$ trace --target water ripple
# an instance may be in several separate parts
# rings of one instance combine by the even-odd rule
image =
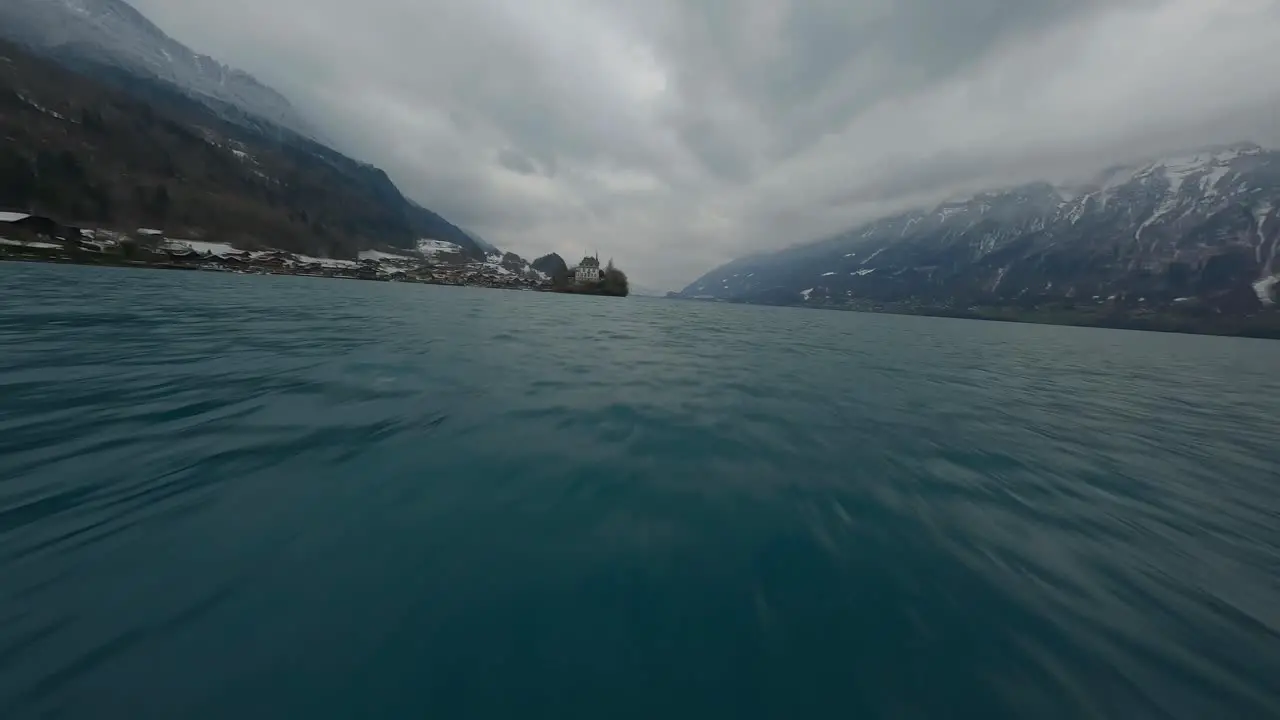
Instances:
[[[388,284],[0,264],[0,717],[448,716],[453,717],[1280,717],[1280,446],[1276,445],[1280,343],[628,299],[622,300]]]

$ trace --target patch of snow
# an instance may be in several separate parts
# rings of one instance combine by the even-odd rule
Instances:
[[[886,247],[876,251],[870,256],[863,260],[860,264],[864,266],[876,258],[876,257],[887,249],[887,245]]]
[[[81,230],[82,238],[87,238],[86,242],[90,242],[105,247],[114,247],[120,244],[116,237],[104,231],[100,232],[89,230]]]
[[[49,115],[58,119],[66,121],[66,117],[37,103],[33,100],[19,93],[18,96],[23,102],[43,113]]]
[[[845,258],[849,258],[854,257],[858,254],[856,252],[852,252],[844,255]]]
[[[104,253],[110,248],[114,247],[115,243],[108,241],[80,240],[80,246],[93,252]]]
[[[444,253],[462,253],[462,247],[454,243],[445,241],[425,239],[420,239],[417,243],[417,250],[424,255],[429,256]]]
[[[1253,288],[1259,299],[1265,306],[1274,306],[1275,303],[1272,294],[1273,288],[1280,283],[1280,274],[1276,274],[1262,279],[1253,284]]]
[[[1105,210],[1110,199],[1114,196],[1116,191],[1139,177],[1140,173],[1137,168],[1129,167],[1125,168],[1117,168],[1107,174],[1098,190],[1099,208]]]
[[[814,290],[814,288],[811,288],[804,290],[800,293],[803,297],[805,301],[808,301],[811,294]]]
[[[991,289],[992,293],[998,289],[1010,266],[1006,266],[1001,268]]]
[[[183,245],[202,255],[209,255],[220,256],[241,252],[234,249],[229,243],[220,243],[189,240],[174,240],[174,244]]]
[[[1264,225],[1269,214],[1273,209],[1270,203],[1265,203],[1254,209],[1253,216],[1255,221],[1258,243],[1255,249],[1255,259],[1260,265],[1262,262],[1262,249],[1265,244],[1266,240],[1264,232]],[[1271,257],[1274,259],[1276,247],[1273,243]],[[1269,272],[1273,269],[1270,263],[1263,269]],[[1280,239],[1278,239],[1276,244],[1280,244]]]
[[[1232,172],[1229,167],[1216,167],[1201,179],[1200,186],[1201,191],[1208,197],[1212,197],[1219,194],[1216,188],[1219,181]]]
[[[9,223],[18,222],[31,216],[25,213],[11,212],[0,212],[0,222]]]
[[[161,230],[149,228],[138,228],[137,231],[139,234],[149,236],[163,236],[163,231]]]
[[[914,225],[921,221],[921,218],[916,217],[908,219],[903,228],[901,235],[901,237],[905,237],[906,235]]]
[[[362,261],[404,260],[413,260],[417,259],[412,256],[385,252],[374,250],[365,250],[358,253],[358,259]]]
[[[864,269],[856,271],[854,274],[858,276],[866,276],[871,274],[877,271],[873,268],[871,269]]]
[[[240,150],[236,149],[232,149],[232,153],[236,156],[236,158],[242,161],[248,161],[252,162],[253,158],[247,152]]]
[[[1076,224],[1083,216],[1088,206],[1090,200],[1096,193],[1089,193],[1080,198],[1073,209],[1068,215],[1068,219],[1072,225]]]
[[[1153,225],[1170,212],[1176,207],[1177,203],[1176,197],[1170,197],[1163,202],[1154,212],[1152,216],[1141,224],[1135,233],[1134,237],[1135,241],[1140,240],[1142,234],[1144,230]]]
[[[312,264],[330,268],[339,268],[354,269],[359,267],[359,263],[355,261],[343,260],[324,258],[302,255],[294,255],[297,262],[304,264]]]
[[[834,271],[832,272],[827,272],[822,274],[823,277],[831,276],[836,274]]]
[[[1163,173],[1170,186],[1169,193],[1177,196],[1185,179],[1203,168],[1205,160],[1198,155],[1182,158],[1176,158],[1163,164]]]
[[[35,241],[17,241],[0,238],[0,245],[24,247],[38,249],[62,249],[62,245],[51,243]]]

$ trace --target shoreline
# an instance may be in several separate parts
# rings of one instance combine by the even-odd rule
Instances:
[[[312,272],[283,272],[278,270],[246,271],[215,269],[187,263],[164,263],[119,259],[108,256],[98,256],[93,259],[80,260],[71,258],[8,254],[0,252],[0,262],[18,262],[22,263],[68,265],[95,267],[178,271],[247,276],[268,276],[314,278],[324,280],[345,280],[386,283],[430,285],[445,287],[469,287],[482,289],[609,297],[626,297],[605,293],[589,292],[568,288],[558,288],[549,284],[525,285],[454,282],[413,278],[369,277],[341,274],[323,274]]]
[[[670,299],[702,303],[784,308],[813,311],[847,312],[874,315],[912,316],[974,321],[1116,330],[1219,337],[1234,337],[1267,340],[1280,340],[1280,309],[1253,316],[1219,316],[1213,319],[1181,317],[1167,313],[1146,313],[1139,315],[1099,315],[1073,311],[1046,311],[1024,310],[1013,313],[999,312],[999,308],[987,308],[988,312],[959,311],[928,307],[891,309],[887,308],[879,310],[847,307],[739,302],[724,300],[704,300],[680,297]],[[1220,327],[1213,320],[1229,322],[1232,327]]]

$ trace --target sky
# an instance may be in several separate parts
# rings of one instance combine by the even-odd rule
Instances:
[[[572,264],[586,252],[614,258],[636,283],[675,290],[728,260],[820,238],[892,212],[1030,180],[1076,180],[1108,166],[1169,152],[1244,140],[1280,147],[1280,0],[218,0],[132,0],[135,6],[179,41],[253,74],[285,95],[336,149],[384,168],[407,195],[503,248],[530,258],[556,250]]]

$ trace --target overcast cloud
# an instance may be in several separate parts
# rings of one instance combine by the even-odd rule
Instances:
[[[555,250],[572,262],[589,250],[613,257],[640,283],[672,290],[733,257],[818,238],[888,211],[1013,182],[1065,178],[1152,153],[1238,140],[1280,145],[1280,0],[218,0],[132,0],[137,7],[180,41],[252,73],[282,92],[341,150],[385,168],[408,195],[502,247],[529,257]]]

